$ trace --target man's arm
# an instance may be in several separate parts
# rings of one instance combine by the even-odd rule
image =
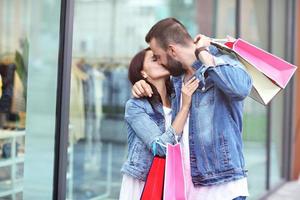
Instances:
[[[210,46],[211,39],[203,35],[200,34],[195,37],[194,41],[196,46],[198,50],[198,61],[195,62],[194,65],[198,65],[197,68],[198,69],[196,74],[198,75],[200,80],[203,80],[204,84],[206,79],[210,78],[214,82],[216,86],[220,89],[229,97],[234,100],[243,100],[250,93],[252,85],[252,81],[250,76],[245,70],[243,65],[239,62],[237,58],[231,55],[221,54],[217,48]],[[233,41],[235,39],[227,36],[228,41]],[[214,52],[213,55],[208,51],[208,47],[210,47],[211,52]]]
[[[199,52],[198,57],[199,59],[204,65],[209,66],[215,66],[215,64],[213,56],[206,50],[203,50]]]
[[[196,46],[196,52],[195,52],[197,59],[199,59],[204,65],[209,66],[215,66],[215,63],[213,57],[209,52],[207,49],[211,44],[211,39],[205,35],[199,34],[195,37],[194,42]]]
[[[243,65],[238,61],[236,57],[226,54],[222,55],[218,54],[220,55],[213,57],[215,66],[208,66],[202,64],[201,61],[197,61],[193,64],[198,65],[199,70],[196,74],[201,77],[198,78],[205,82],[207,79],[211,79],[217,87],[223,91],[228,97],[234,100],[242,100],[247,97],[251,90],[252,86],[252,80],[249,74],[245,70]]]

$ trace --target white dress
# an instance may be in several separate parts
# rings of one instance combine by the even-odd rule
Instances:
[[[144,186],[145,182],[134,178],[124,173],[120,192],[119,200],[139,200],[141,196]],[[163,108],[165,116],[165,127],[169,127],[171,125],[172,115],[172,111],[170,108],[164,107]]]

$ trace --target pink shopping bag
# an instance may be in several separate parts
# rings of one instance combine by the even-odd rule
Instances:
[[[233,42],[228,42],[224,45],[216,42],[211,43],[216,46],[223,51],[235,54],[238,58],[244,65],[246,69],[252,78],[253,82],[253,86],[250,97],[266,106],[280,90],[284,89],[295,72],[297,67],[276,56],[261,49],[241,39],[238,39]]]
[[[167,144],[166,161],[165,171],[164,192],[164,200],[186,200],[185,180],[184,178],[183,163],[181,147],[180,143],[178,143],[174,145],[170,144]]]

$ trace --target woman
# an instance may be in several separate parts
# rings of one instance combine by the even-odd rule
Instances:
[[[152,148],[153,144],[160,143],[164,144],[169,143],[173,144],[177,142],[175,137],[181,136],[188,114],[192,95],[197,88],[199,83],[197,79],[193,78],[184,85],[182,89],[182,107],[171,124],[171,102],[170,98],[172,90],[170,80],[170,74],[163,66],[158,64],[151,50],[147,48],[135,55],[130,64],[129,69],[129,79],[133,85],[138,81],[145,80],[150,86],[153,92],[150,97],[139,99],[131,99],[126,103],[125,116],[125,120],[128,132],[128,154],[127,159],[122,168],[123,178],[120,194],[120,200],[139,200],[143,190],[144,184],[152,162],[153,155],[158,154],[160,157],[165,155],[166,149],[158,144],[155,153]]]

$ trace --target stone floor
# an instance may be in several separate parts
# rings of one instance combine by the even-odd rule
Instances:
[[[273,194],[267,198],[265,199],[268,200],[299,200],[300,198],[300,181],[296,181],[292,182],[289,182],[287,183]]]

